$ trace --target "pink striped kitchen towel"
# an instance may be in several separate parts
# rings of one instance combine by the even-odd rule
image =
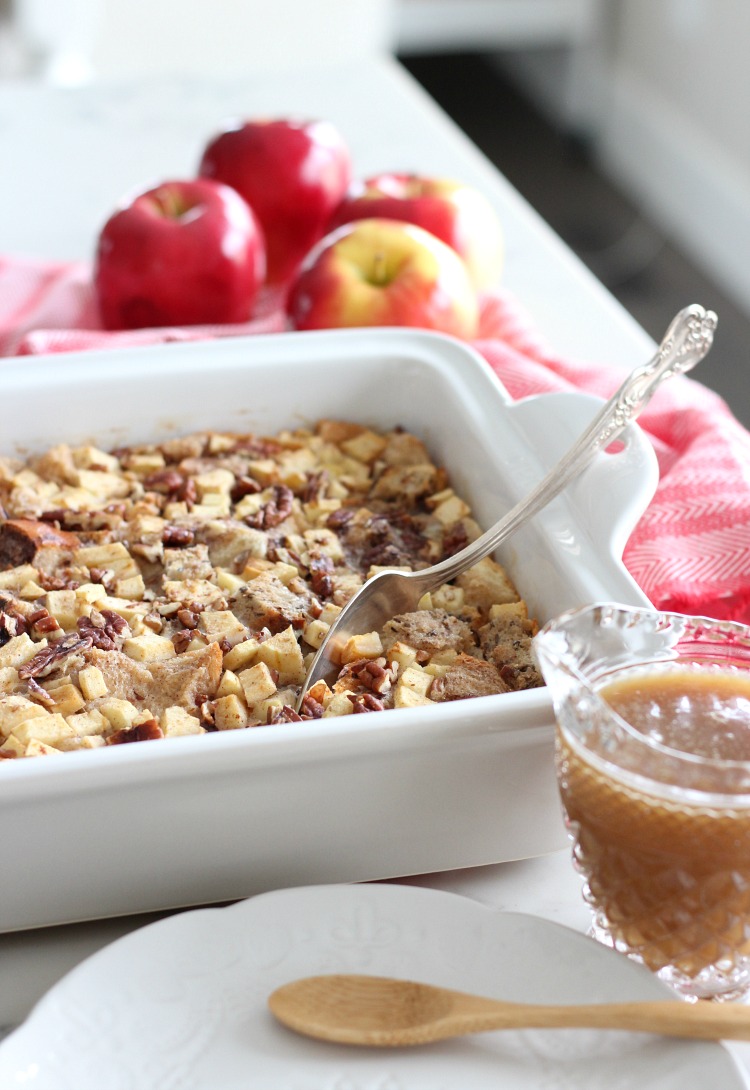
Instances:
[[[750,434],[735,418],[726,404],[700,383],[685,377],[669,381],[643,413],[639,422],[653,442],[660,465],[660,480],[655,496],[627,544],[624,555],[625,565],[657,608],[750,622]],[[54,263],[0,258],[0,357],[282,331],[286,326],[276,299],[264,297],[251,322],[231,326],[152,329],[118,333],[103,332],[98,318],[88,263]],[[606,397],[617,388],[624,376],[606,362],[584,365],[559,357],[534,334],[533,326],[510,296],[498,291],[484,300],[480,337],[475,344],[514,398],[558,390],[579,389]]]

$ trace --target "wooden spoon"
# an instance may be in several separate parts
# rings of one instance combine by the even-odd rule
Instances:
[[[676,999],[580,1005],[542,1005],[500,1001],[410,981],[363,975],[326,975],[292,981],[273,992],[268,1001],[270,1010],[281,1023],[301,1034],[324,1040],[352,1045],[400,1047],[493,1030],[533,1028],[588,1028],[623,1030],[689,1038],[750,1040],[750,1008],[740,1005],[704,1002],[690,1003]]]

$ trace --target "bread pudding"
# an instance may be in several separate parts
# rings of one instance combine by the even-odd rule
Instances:
[[[0,759],[38,756],[123,743],[426,705],[541,686],[529,648],[537,626],[504,569],[489,557],[423,599],[418,610],[391,619],[381,631],[353,636],[342,649],[339,675],[332,684],[318,682],[294,710],[310,662],[336,615],[367,578],[384,567],[423,568],[457,552],[481,533],[469,507],[418,437],[399,428],[383,433],[350,421],[320,420],[315,427],[284,431],[272,437],[209,431],[106,451],[92,445],[59,445],[27,458],[0,457]]]

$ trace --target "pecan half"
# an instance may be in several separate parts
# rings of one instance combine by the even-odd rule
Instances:
[[[107,744],[112,745],[164,738],[163,732],[158,722],[153,717],[131,727],[121,728],[108,737]]]
[[[369,692],[357,694],[347,694],[353,706],[353,713],[366,713],[370,712],[383,711],[385,707],[384,702]]]
[[[75,653],[89,649],[92,645],[92,640],[88,635],[82,636],[77,632],[72,632],[59,640],[41,649],[30,659],[18,668],[18,677],[23,680],[44,675],[49,672],[67,657]]]
[[[278,525],[282,522],[291,514],[292,510],[294,495],[291,489],[285,485],[274,485],[272,497],[255,514],[247,516],[244,521],[249,526],[256,529],[268,529]]]

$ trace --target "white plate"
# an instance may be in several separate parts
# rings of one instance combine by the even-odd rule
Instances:
[[[0,1085],[6,1090],[420,1090],[624,1090],[683,1090],[688,1087],[740,1090],[745,1086],[730,1055],[721,1045],[624,1033],[584,1031],[530,1031],[487,1034],[412,1050],[358,1050],[306,1040],[276,1024],[266,1008],[266,997],[277,986],[299,976],[340,970],[405,977],[521,1001],[573,1002],[664,998],[667,990],[644,969],[570,929],[532,916],[498,912],[455,894],[395,885],[332,885],[274,891],[223,909],[204,909],[177,915],[136,931],[88,959],[56,985],[36,1007],[25,1024],[0,1046]]]

